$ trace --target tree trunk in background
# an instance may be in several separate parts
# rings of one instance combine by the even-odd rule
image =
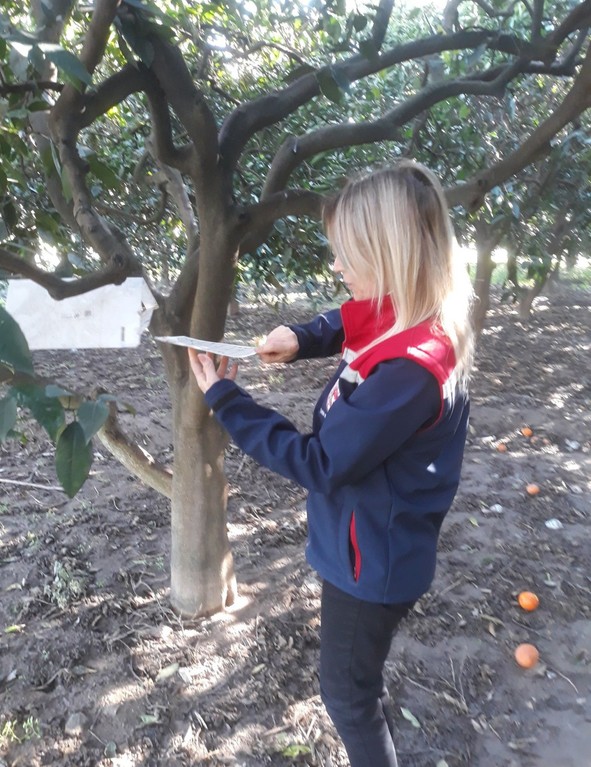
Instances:
[[[487,313],[490,306],[490,284],[495,265],[492,259],[492,254],[502,237],[504,230],[498,226],[492,227],[481,218],[476,224],[476,243],[477,255],[476,272],[473,286],[476,299],[472,311],[472,324],[477,338],[479,337],[484,327]]]
[[[548,277],[548,273],[543,277],[538,279],[531,288],[522,288],[520,292],[519,299],[518,310],[519,318],[522,322],[527,323],[529,319],[533,302],[540,294],[546,284]]]

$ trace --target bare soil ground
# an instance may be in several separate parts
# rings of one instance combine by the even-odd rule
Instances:
[[[342,767],[348,763],[319,700],[316,668],[319,643],[319,583],[303,558],[306,529],[303,492],[229,447],[227,469],[231,488],[229,522],[242,598],[232,611],[206,620],[182,622],[168,605],[169,515],[167,501],[132,478],[97,445],[93,474],[75,500],[56,490],[0,482],[0,766],[5,767],[178,767],[186,765],[308,765]],[[563,288],[549,299],[541,298],[529,327],[520,326],[511,308],[495,303],[480,346],[473,383],[473,415],[461,489],[443,530],[437,579],[401,629],[387,665],[388,682],[397,707],[400,767],[590,767],[591,753],[591,293]],[[124,415],[127,429],[156,457],[170,460],[169,405],[160,357],[149,338],[136,350],[35,354],[38,369],[80,389],[99,384],[135,405],[137,416]],[[306,430],[317,393],[333,361],[314,361],[270,370],[252,361],[241,366],[241,382]],[[41,431],[27,425],[28,445],[0,446],[0,479],[56,487],[51,446]],[[310,314],[310,307],[288,305],[275,310],[265,306],[247,307],[230,324],[229,339],[244,340]],[[535,669],[523,671],[513,660],[514,647],[525,640],[538,646],[542,660]],[[540,608],[528,614],[517,606],[516,595],[525,588],[539,594]],[[541,489],[530,498],[524,488],[534,481]],[[528,439],[519,430],[527,423],[534,431]],[[500,440],[508,446],[503,454],[495,448]]]

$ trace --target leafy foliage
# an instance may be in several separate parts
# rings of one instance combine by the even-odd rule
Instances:
[[[19,408],[26,409],[45,430],[56,446],[55,461],[57,476],[66,493],[71,497],[75,495],[88,477],[93,458],[92,439],[108,419],[109,412],[107,402],[114,397],[102,394],[95,400],[83,400],[80,396],[54,384],[46,384],[35,376],[31,355],[25,338],[19,326],[4,308],[0,305],[0,386],[10,384],[6,394],[0,400],[0,441],[20,436],[16,430]],[[68,424],[68,416],[72,419]]]

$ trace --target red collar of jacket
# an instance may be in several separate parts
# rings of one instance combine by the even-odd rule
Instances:
[[[412,360],[428,370],[439,382],[442,403],[439,418],[443,412],[445,399],[450,398],[455,388],[454,371],[456,363],[455,353],[451,342],[441,329],[428,320],[395,335],[389,337],[363,352],[359,353],[365,346],[392,327],[395,321],[395,313],[390,297],[382,303],[379,312],[375,302],[370,300],[348,301],[341,308],[345,338],[343,350],[350,368],[356,372],[360,380],[365,380],[375,367],[382,362],[389,360],[403,358]]]
[[[341,313],[345,335],[343,347],[356,352],[384,333],[394,325],[395,319],[395,312],[390,296],[382,302],[378,310],[377,304],[373,299],[363,300],[349,300],[341,306]]]

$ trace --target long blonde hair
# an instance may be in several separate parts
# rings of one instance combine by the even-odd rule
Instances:
[[[453,345],[456,358],[456,375],[465,387],[470,370],[473,344],[470,317],[472,287],[466,270],[454,255],[454,239],[447,205],[442,188],[436,176],[425,166],[410,160],[403,160],[394,165],[350,180],[340,193],[326,203],[323,212],[324,226],[332,249],[346,269],[375,286],[372,297],[379,306],[386,296],[390,296],[395,310],[395,325],[374,343],[428,320],[443,330]]]

